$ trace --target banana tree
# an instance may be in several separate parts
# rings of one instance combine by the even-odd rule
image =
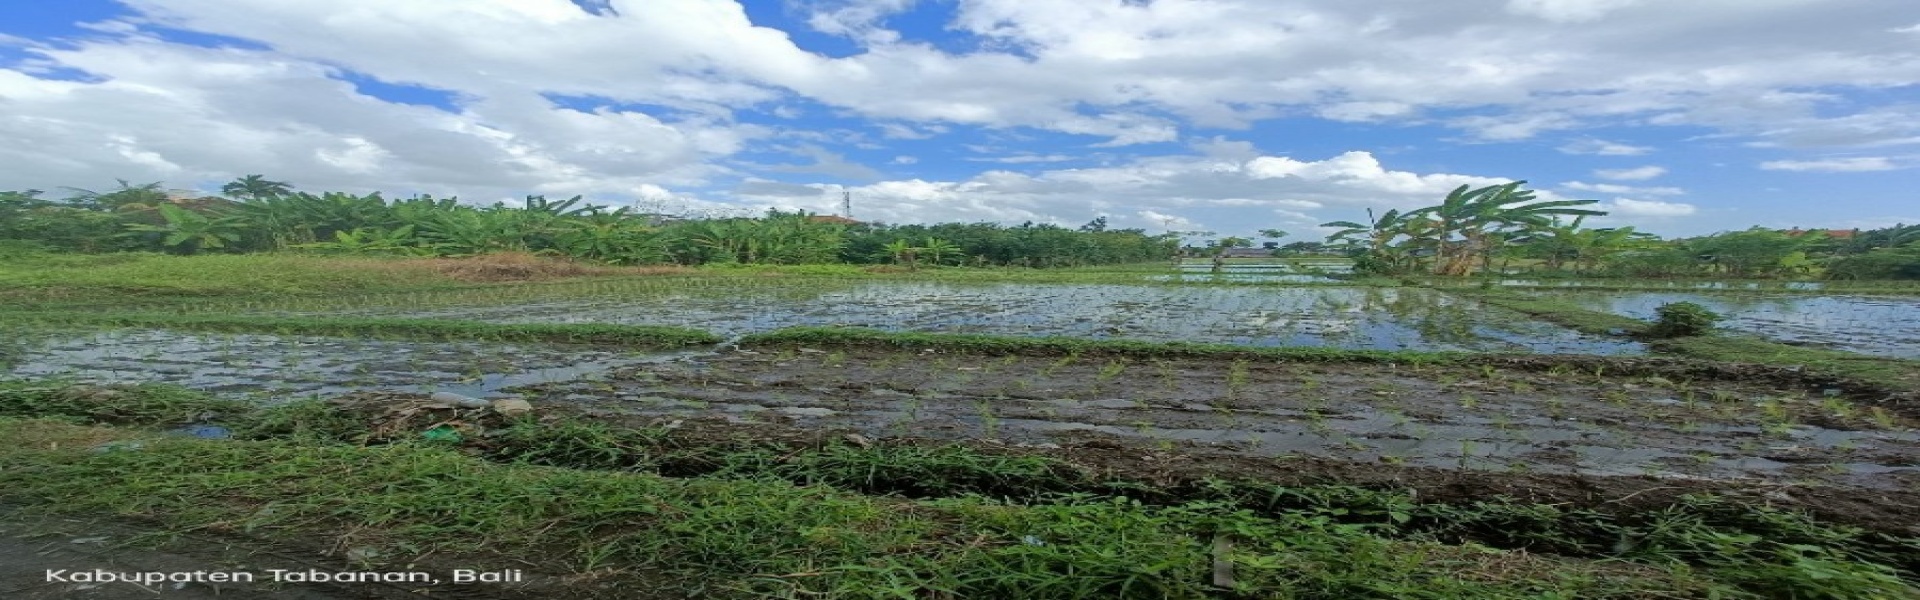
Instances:
[[[1327,243],[1360,250],[1355,269],[1385,274],[1401,273],[1411,268],[1419,253],[1424,252],[1435,226],[1433,221],[1394,209],[1384,212],[1376,218],[1369,208],[1369,221],[1365,224],[1349,221],[1336,221],[1322,224],[1321,227],[1340,227],[1345,228],[1327,236]],[[1399,245],[1395,244],[1396,238],[1409,238]]]
[[[556,238],[556,249],[570,256],[616,264],[645,264],[667,262],[667,252],[661,236],[643,222],[628,215],[628,209],[622,208],[611,212],[591,214],[567,220]]]
[[[1607,212],[1572,207],[1596,204],[1598,200],[1568,200],[1535,202],[1535,192],[1523,189],[1524,180],[1479,188],[1463,185],[1453,191],[1438,205],[1411,211],[1407,216],[1427,216],[1437,221],[1437,243],[1433,274],[1451,276],[1470,275],[1476,267],[1490,269],[1494,251],[1504,238],[1496,234],[1510,228],[1546,225],[1555,216],[1598,216]]]
[[[946,264],[950,258],[964,257],[964,250],[958,246],[941,238],[926,238],[921,250],[930,264],[939,265]]]
[[[425,243],[415,234],[413,225],[404,225],[396,229],[361,228],[350,231],[335,231],[333,241],[298,244],[291,247],[305,249],[352,254],[397,254],[407,256],[433,256],[441,250],[438,244]]]
[[[884,249],[893,259],[898,264],[903,265],[910,270],[915,270],[917,266],[917,256],[924,248],[911,246],[904,238],[884,244]]]
[[[245,224],[242,220],[234,217],[215,215],[211,216],[193,212],[171,204],[160,204],[157,209],[163,220],[163,224],[130,223],[125,226],[132,234],[162,234],[161,245],[172,251],[184,254],[191,254],[204,249],[221,249],[241,239]]]

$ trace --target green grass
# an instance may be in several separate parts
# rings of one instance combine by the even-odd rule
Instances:
[[[283,441],[203,441],[40,421],[0,420],[1,497],[59,512],[139,516],[178,528],[222,528],[268,535],[327,537],[351,530],[353,547],[379,549],[398,560],[425,553],[491,553],[547,559],[546,568],[614,569],[648,579],[647,585],[674,594],[794,597],[822,594],[838,598],[1006,597],[1037,598],[1190,598],[1243,596],[1298,598],[1767,598],[1792,585],[1797,597],[1914,597],[1890,571],[1820,548],[1785,551],[1763,542],[1722,540],[1674,528],[1698,556],[1636,564],[1583,560],[1377,535],[1377,528],[1347,523],[1324,511],[1279,511],[1265,514],[1215,502],[1151,505],[1120,497],[1064,497],[1025,505],[965,496],[922,501],[870,496],[764,478],[673,477],[485,462],[446,448],[407,444],[375,447]],[[1213,544],[1228,540],[1233,589],[1213,587]],[[88,451],[101,443],[143,441],[138,450]]]
[[[96,386],[44,380],[0,380],[0,417],[66,418],[82,422],[139,425],[171,425],[251,413],[253,407],[247,403],[223,399],[177,386],[157,384]]]
[[[1675,504],[1608,511],[1489,498],[1466,504],[1422,503],[1406,492],[1331,485],[1285,486],[1254,481],[1192,481],[1172,487],[1113,478],[1049,458],[983,452],[968,447],[840,443],[796,446],[749,439],[686,438],[667,428],[631,429],[578,420],[520,420],[462,448],[410,444],[361,447],[370,424],[319,401],[303,401],[245,413],[207,395],[163,386],[139,386],[113,398],[54,382],[14,382],[0,386],[3,417],[53,416],[95,422],[169,424],[181,413],[220,412],[245,441],[208,442],[60,422],[0,419],[0,498],[67,511],[139,515],[187,529],[214,525],[292,536],[353,529],[356,544],[420,553],[490,551],[562,558],[554,567],[643,569],[667,573],[683,593],[797,594],[811,592],[882,598],[881,588],[909,597],[945,592],[963,597],[1200,597],[1222,593],[1206,585],[1208,542],[1225,534],[1240,544],[1232,560],[1245,592],[1303,598],[1517,598],[1548,590],[1623,599],[1664,589],[1686,597],[1912,597],[1894,564],[1910,571],[1919,541],[1819,523],[1803,515],[1729,499],[1690,496]]]
[[[599,324],[500,324],[446,320],[336,317],[289,317],[188,314],[43,311],[39,312],[0,313],[0,323],[37,326],[140,327],[204,331],[307,335],[358,336],[393,338],[514,342],[551,342],[644,347],[674,347],[718,343],[720,338],[704,331],[666,326]]]
[[[91,255],[63,254],[37,254],[0,262],[0,291],[24,297],[36,293],[79,301],[97,301],[125,298],[294,294],[326,294],[426,288],[455,285],[459,282],[425,269],[404,268],[404,260],[371,258],[342,259],[292,254],[215,255],[181,256],[135,253]]]

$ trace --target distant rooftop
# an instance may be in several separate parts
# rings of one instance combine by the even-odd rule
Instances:
[[[1797,228],[1784,231],[1784,233],[1792,237],[1800,237],[1811,233],[1820,232],[1824,232],[1828,237],[1836,239],[1848,239],[1854,237],[1858,232],[1858,230],[1828,229],[1824,230],[1808,230]]]
[[[829,223],[849,225],[855,225],[864,224],[864,222],[846,217],[835,215],[812,215],[807,218],[812,222],[821,223]]]

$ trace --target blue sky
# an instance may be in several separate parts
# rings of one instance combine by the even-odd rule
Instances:
[[[1882,0],[1463,0],[1440,3],[1355,3],[1333,0],[343,0],[68,0],[10,3],[0,10],[0,138],[0,189],[112,188],[116,178],[205,191],[250,172],[292,182],[302,189],[446,195],[482,203],[539,193],[667,212],[734,215],[774,207],[837,213],[842,192],[854,194],[853,217],[888,222],[971,221],[1082,223],[1104,214],[1117,226],[1243,234],[1272,227],[1315,238],[1317,223],[1432,202],[1454,187],[1524,179],[1549,198],[1594,198],[1614,214],[1598,222],[1681,236],[1759,225],[1846,228],[1920,222],[1920,4]]]

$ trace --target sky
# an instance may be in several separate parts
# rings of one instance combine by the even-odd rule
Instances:
[[[650,211],[701,215],[752,214],[771,208],[842,215],[842,193],[851,193],[851,217],[874,222],[1043,222],[1075,227],[1104,215],[1114,227],[1245,235],[1272,227],[1317,240],[1321,223],[1434,203],[1455,188],[1524,180],[1545,199],[1594,199],[1611,215],[1587,222],[1677,236],[1762,227],[1865,228],[1920,222],[1920,5],[1912,0],[384,0],[0,0],[0,190],[114,189],[117,179],[211,192],[241,175],[258,174],[310,191],[454,196],[479,205],[536,194]]]

